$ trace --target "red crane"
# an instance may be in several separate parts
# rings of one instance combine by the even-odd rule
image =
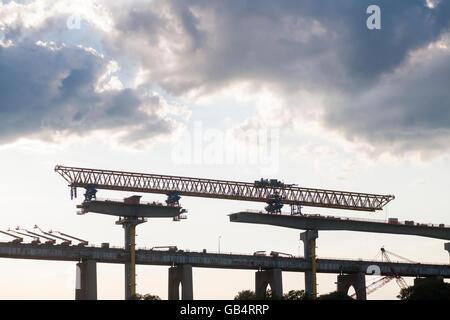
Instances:
[[[88,245],[88,241],[74,237],[64,233],[58,231],[50,230],[49,233],[53,235],[51,236],[57,237],[52,233],[57,233],[62,236],[73,239],[78,241],[80,242],[76,245],[79,246],[86,246]]]
[[[62,238],[64,237],[57,236],[53,234],[46,232],[41,229],[36,225],[35,224],[34,229],[38,229],[40,232],[44,234],[55,238],[58,239],[62,240],[61,245],[71,245],[72,241],[68,239]]]
[[[3,231],[0,230],[0,234],[1,233],[5,234],[14,238],[11,242],[14,243],[19,243],[23,242],[23,238],[19,237],[7,232]]]
[[[36,236],[34,236],[24,233],[18,231],[16,231],[21,229],[14,230],[10,229],[9,229],[7,231],[11,232],[11,231],[21,235],[33,238],[34,240],[31,241],[32,244],[38,244],[42,243],[40,242],[40,238]]]
[[[373,292],[382,287],[389,282],[394,279],[395,279],[400,288],[400,289],[404,289],[408,288],[408,286],[404,279],[395,271],[391,265],[389,266],[391,273],[390,275],[384,276],[376,280],[367,286],[366,287],[366,294],[368,295]],[[388,253],[396,257],[407,261],[410,263],[418,263],[386,250],[382,246],[381,251],[381,257],[382,261],[385,260],[390,264],[392,264],[392,262],[388,255]],[[355,298],[356,297],[356,293],[350,297]]]

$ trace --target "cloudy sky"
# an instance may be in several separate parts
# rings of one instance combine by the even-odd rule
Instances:
[[[388,217],[418,221],[450,224],[448,193],[450,189],[450,1],[431,0],[384,1],[380,0],[212,1],[208,0],[98,1],[1,1],[0,6],[0,157],[2,228],[40,224],[45,228],[61,229],[97,243],[106,242],[121,246],[122,232],[111,217],[95,215],[75,216],[75,202],[70,200],[65,182],[52,171],[55,164],[246,181],[272,177],[302,186],[397,195],[395,200],[381,213],[332,212],[343,215],[384,219]],[[217,250],[219,235],[222,250],[249,253],[258,250],[298,253],[302,250],[297,231],[274,227],[231,224],[226,215],[242,209],[261,209],[261,204],[186,198],[181,203],[190,211],[188,220],[177,223],[157,219],[138,227],[138,246],[175,245],[181,248]],[[342,232],[321,233],[318,243],[318,256],[373,259],[381,246],[417,261],[449,263],[442,241],[414,237]],[[19,280],[0,277],[0,287],[9,286],[12,290],[0,292],[0,298],[73,298],[74,264],[0,260],[6,269],[24,276]],[[194,270],[194,297],[207,299],[232,298],[237,291],[254,287],[252,271]],[[150,292],[167,298],[167,267],[138,267],[138,292]],[[121,266],[99,265],[99,298],[123,298],[123,274]],[[373,3],[381,8],[381,29],[368,30],[366,8]],[[303,274],[284,274],[284,290],[304,288]],[[334,275],[319,275],[319,294],[334,290]],[[373,294],[372,298],[394,298],[399,288],[393,283]],[[209,287],[212,280],[231,276],[237,280]],[[100,192],[99,196],[119,198],[127,194]],[[146,195],[147,200],[160,199],[157,195]],[[327,211],[304,208],[308,213]]]

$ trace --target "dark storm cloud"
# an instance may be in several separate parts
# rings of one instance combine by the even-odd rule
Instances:
[[[45,46],[22,42],[13,46],[0,48],[0,144],[12,142],[22,137],[31,136],[46,139],[52,139],[54,133],[85,135],[95,130],[126,131],[122,139],[127,140],[131,137],[137,140],[145,139],[160,134],[170,133],[171,129],[171,122],[156,115],[156,111],[160,109],[159,101],[147,97],[132,89],[109,90],[100,92],[96,88],[99,78],[107,72],[108,62],[98,55],[82,48]],[[136,129],[141,134],[135,135]],[[150,129],[144,131],[142,127]]]
[[[149,4],[137,0],[129,10],[115,11],[115,22],[118,35],[105,41],[111,50],[128,54],[137,59],[149,70],[150,80],[175,95],[191,92],[206,94],[239,81],[253,84],[256,89],[267,86],[285,96],[298,94],[299,90],[305,90],[324,97],[326,102],[323,123],[326,127],[340,130],[349,140],[362,139],[374,145],[394,144],[391,153],[421,150],[448,150],[448,143],[444,143],[450,126],[448,78],[450,73],[448,55],[443,54],[432,63],[420,68],[421,75],[410,62],[411,53],[438,40],[449,31],[450,1],[442,1],[433,9],[428,7],[425,0],[381,1],[368,0],[216,1],[203,0],[183,1],[179,0],[161,1],[156,0]],[[375,3],[381,7],[382,30],[369,30],[366,26],[366,7]],[[290,103],[289,108],[293,118],[306,107]],[[407,68],[399,75],[395,73],[398,68]]]
[[[334,102],[336,108],[330,108],[325,118],[327,125],[338,129],[350,139],[363,138],[373,142],[386,149],[381,151],[386,151],[392,148],[398,153],[405,153],[411,150],[420,150],[424,158],[433,156],[440,150],[448,150],[450,143],[450,95],[449,91],[450,77],[450,50],[438,49],[432,53],[425,51],[417,54],[406,66],[387,78],[371,89]]]
[[[148,3],[135,2],[130,9],[116,12],[115,21],[119,35],[113,39],[113,47],[136,55],[150,69],[155,80],[169,91],[178,94],[194,89],[213,89],[237,80],[250,80],[279,85],[284,88],[295,89],[301,87],[318,88],[329,87],[347,91],[356,90],[374,83],[380,74],[390,71],[404,61],[410,51],[421,47],[438,38],[449,26],[450,14],[450,4],[447,0],[433,10],[425,6],[425,0],[383,1],[364,0],[326,1],[303,0],[281,1],[215,1],[203,0],[189,1],[171,0]],[[382,12],[382,29],[377,32],[366,29],[366,8],[373,3],[380,5]],[[166,59],[174,64],[169,65],[159,64]]]

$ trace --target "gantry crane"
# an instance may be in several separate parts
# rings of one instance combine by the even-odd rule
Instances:
[[[395,198],[393,195],[383,195],[364,193],[298,187],[294,185],[281,183],[263,184],[257,181],[252,183],[209,179],[141,173],[72,167],[57,165],[54,169],[70,184],[72,196],[76,195],[76,187],[86,188],[85,199],[90,200],[96,197],[96,190],[100,189],[165,194],[169,196],[169,202],[177,202],[181,195],[190,196],[260,202],[267,202],[269,209],[280,210],[280,204],[288,204],[294,206],[306,206],[353,210],[374,212],[383,208],[389,202]]]

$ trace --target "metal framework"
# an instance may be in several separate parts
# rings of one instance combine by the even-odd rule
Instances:
[[[343,209],[363,211],[372,211],[381,210],[389,202],[395,198],[393,195],[382,195],[352,192],[298,187],[290,185],[274,186],[262,186],[251,183],[221,180],[151,174],[71,167],[57,165],[55,169],[73,188],[78,187],[89,188],[93,186],[98,189],[167,194],[175,191],[180,195],[248,201],[267,202],[270,197],[276,194],[282,197],[284,204]]]

